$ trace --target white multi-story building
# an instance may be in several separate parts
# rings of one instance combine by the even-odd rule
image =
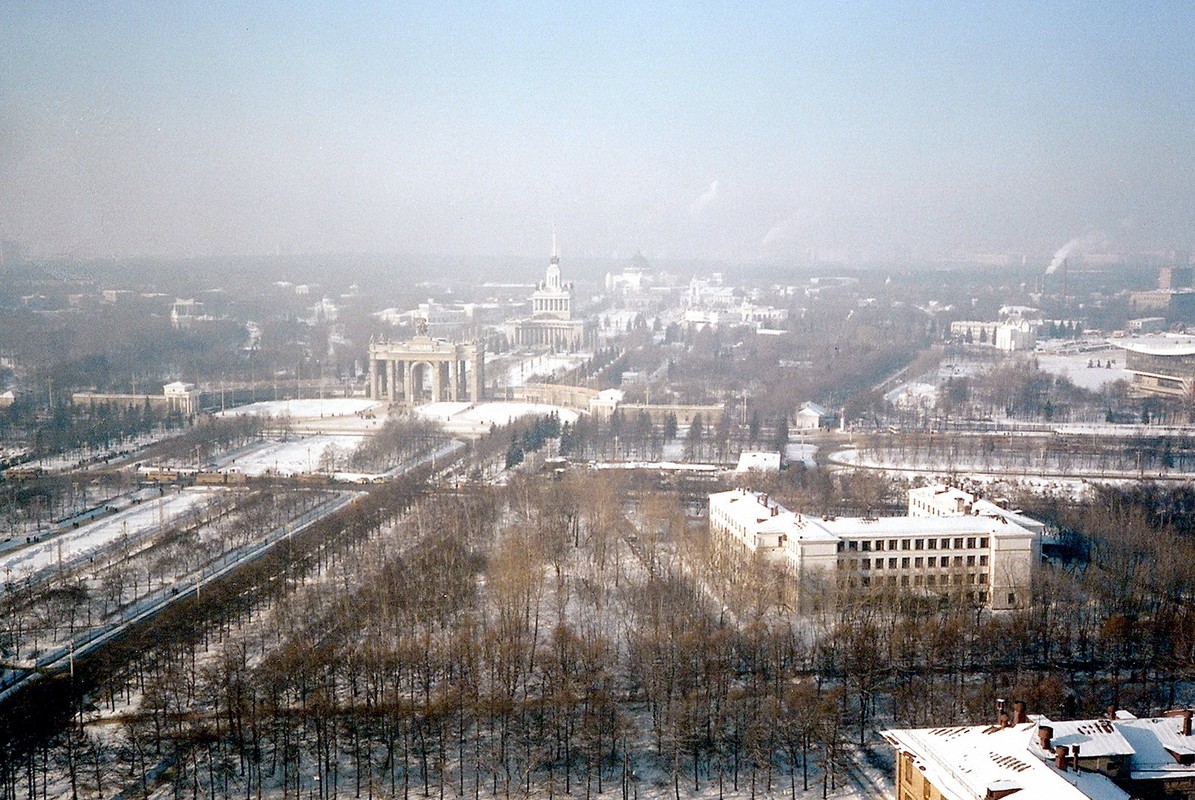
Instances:
[[[994,514],[963,514],[877,518],[818,517],[791,512],[762,494],[741,488],[709,496],[710,529],[717,543],[744,556],[755,554],[784,567],[797,577],[798,597],[808,579],[848,589],[903,591],[952,595],[999,610],[1024,607],[1030,598],[1032,568],[1038,558],[1040,532],[1018,525],[1011,517]]]

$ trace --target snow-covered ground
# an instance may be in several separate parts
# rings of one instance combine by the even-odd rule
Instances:
[[[574,423],[579,417],[577,412],[558,406],[543,404],[515,402],[493,402],[475,405],[464,403],[433,403],[417,407],[415,413],[425,418],[441,422],[447,432],[469,435],[485,434],[493,425],[504,426],[524,416],[545,416],[557,413],[562,423]]]
[[[268,474],[291,475],[321,471],[321,458],[330,447],[338,463],[357,449],[363,439],[360,435],[342,434],[316,434],[282,441],[272,441],[219,465],[223,469],[233,469],[251,476]]]
[[[817,445],[798,442],[791,442],[786,446],[785,453],[785,459],[789,464],[802,463],[808,468],[812,468],[816,466],[816,461],[815,459],[818,449]]]
[[[162,524],[168,525],[190,509],[208,500],[213,490],[201,488],[192,488],[177,492],[167,493],[103,519],[46,539],[41,542],[4,553],[0,558],[0,569],[4,570],[6,581],[18,581],[61,563],[65,566],[78,559],[92,555],[114,544],[125,534],[133,541],[142,534],[156,529]]]
[[[1091,353],[1037,353],[1035,356],[1040,370],[1068,378],[1075,385],[1091,391],[1098,391],[1104,386],[1117,380],[1131,380],[1131,374],[1124,367],[1123,352],[1117,350]],[[1113,363],[1111,367],[1106,366],[1109,362]]]
[[[218,412],[217,416],[240,416],[245,415],[269,417],[274,418],[288,416],[295,420],[325,419],[346,416],[359,416],[378,409],[383,405],[375,400],[356,398],[309,398],[258,402]]]
[[[575,353],[564,353],[544,354],[525,358],[506,364],[503,372],[495,375],[497,386],[516,387],[577,367],[592,357],[592,353],[579,352]]]

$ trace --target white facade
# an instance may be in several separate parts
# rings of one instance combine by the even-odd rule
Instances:
[[[167,399],[170,410],[180,412],[186,415],[192,415],[198,412],[201,393],[193,384],[180,381],[176,381],[163,386],[163,394]]]
[[[798,429],[809,430],[820,428],[824,419],[828,413],[825,408],[815,403],[809,402],[803,405],[795,414],[795,424]]]
[[[794,513],[771,501],[768,496],[741,488],[709,496],[710,530],[715,539],[745,553],[760,553],[765,559],[784,565],[800,578],[816,570],[840,586],[862,590],[881,589],[957,595],[998,610],[1022,607],[1030,600],[1031,573],[1039,548],[1039,534],[998,515],[917,516],[882,518],[820,518]]]

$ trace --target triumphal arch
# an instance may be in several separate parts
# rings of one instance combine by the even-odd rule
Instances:
[[[480,402],[484,397],[485,376],[484,367],[484,344],[480,342],[461,344],[429,337],[425,324],[418,326],[416,336],[406,341],[370,340],[369,353],[370,397],[409,405],[445,401],[463,401]]]

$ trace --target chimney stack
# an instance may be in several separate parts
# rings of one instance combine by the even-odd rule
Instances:
[[[997,726],[1002,728],[1006,726],[1006,700],[1003,698],[996,698],[997,722]]]
[[[1068,771],[1067,758],[1068,748],[1065,746],[1060,745],[1060,746],[1055,747],[1055,767],[1061,771]]]
[[[1107,713],[1107,718],[1110,720],[1117,720],[1117,715],[1118,709],[1117,705],[1113,704],[1108,706],[1106,711]]]
[[[1026,703],[1023,701],[1014,701],[1014,723],[1018,725],[1027,723],[1029,721],[1026,711]]]
[[[1079,763],[1080,745],[1076,744],[1071,747],[1072,759],[1072,764],[1074,771],[1079,772]]]
[[[1040,746],[1042,750],[1047,752],[1051,751],[1051,744],[1053,732],[1053,727],[1046,725],[1039,725],[1038,732]]]
[[[1182,735],[1185,736],[1191,736],[1192,732],[1192,711],[1186,708],[1183,712]]]

